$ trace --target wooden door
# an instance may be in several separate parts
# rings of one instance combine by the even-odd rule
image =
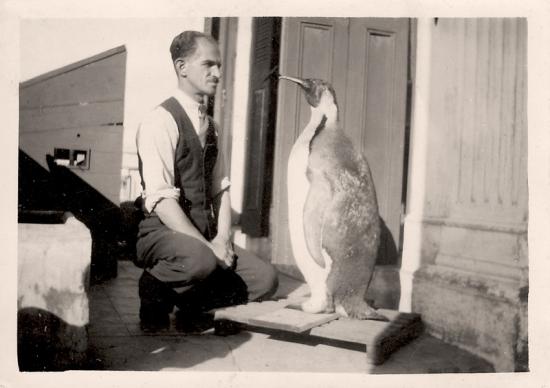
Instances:
[[[401,226],[403,167],[405,128],[407,77],[408,19],[372,19],[320,18],[285,18],[282,25],[280,60],[280,73],[305,78],[321,78],[332,82],[338,97],[341,123],[348,134],[366,155],[370,165],[377,191],[381,214],[395,242],[399,240]],[[273,241],[272,261],[291,274],[298,274],[291,251],[288,224],[286,170],[288,157],[293,143],[309,119],[310,111],[301,91],[295,84],[280,82],[279,86],[275,152],[275,164],[272,219]]]
[[[409,19],[387,19],[369,18],[367,19],[351,19],[349,43],[350,48],[346,95],[343,119],[344,129],[367,158],[375,184],[380,214],[384,223],[381,242],[382,246],[378,260],[378,264],[397,264],[400,247],[402,214],[404,210],[403,195],[403,176],[406,117],[407,80]]]

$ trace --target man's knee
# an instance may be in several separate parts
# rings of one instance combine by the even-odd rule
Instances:
[[[217,265],[217,259],[211,249],[201,242],[196,240],[185,248],[192,250],[192,252],[189,257],[189,266],[188,270],[193,278],[197,280],[202,280],[209,276],[215,269]]]

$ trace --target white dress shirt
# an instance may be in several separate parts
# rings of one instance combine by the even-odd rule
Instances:
[[[151,212],[159,201],[165,198],[172,198],[179,201],[180,190],[175,187],[174,170],[175,153],[179,135],[178,127],[172,115],[162,106],[158,106],[144,119],[138,129],[136,139],[138,152],[142,161],[142,174],[146,189],[142,193],[147,211]],[[172,94],[182,106],[187,114],[203,146],[205,142],[207,130],[200,130],[199,119],[199,103],[179,89]],[[224,159],[219,147],[218,154],[213,174],[212,190],[213,196],[231,186],[229,180],[225,172]]]

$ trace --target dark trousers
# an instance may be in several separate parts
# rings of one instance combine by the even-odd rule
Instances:
[[[140,296],[142,303],[153,303],[162,302],[166,304],[168,311],[173,304],[186,311],[205,311],[219,307],[266,299],[273,295],[277,287],[277,273],[273,266],[240,247],[234,246],[237,257],[235,269],[223,268],[211,250],[198,240],[192,237],[172,230],[165,226],[157,219],[152,218],[142,221],[137,243],[137,264],[145,268],[140,283]]]

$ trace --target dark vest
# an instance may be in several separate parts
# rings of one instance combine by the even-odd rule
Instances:
[[[180,189],[180,195],[179,204],[185,213],[205,238],[210,239],[216,235],[217,227],[214,215],[211,191],[212,181],[212,175],[218,153],[216,132],[210,117],[204,149],[202,146],[198,136],[186,112],[175,98],[171,97],[160,105],[173,116],[178,128],[179,136],[175,151],[174,170],[175,186]],[[155,216],[154,212],[149,216]]]

